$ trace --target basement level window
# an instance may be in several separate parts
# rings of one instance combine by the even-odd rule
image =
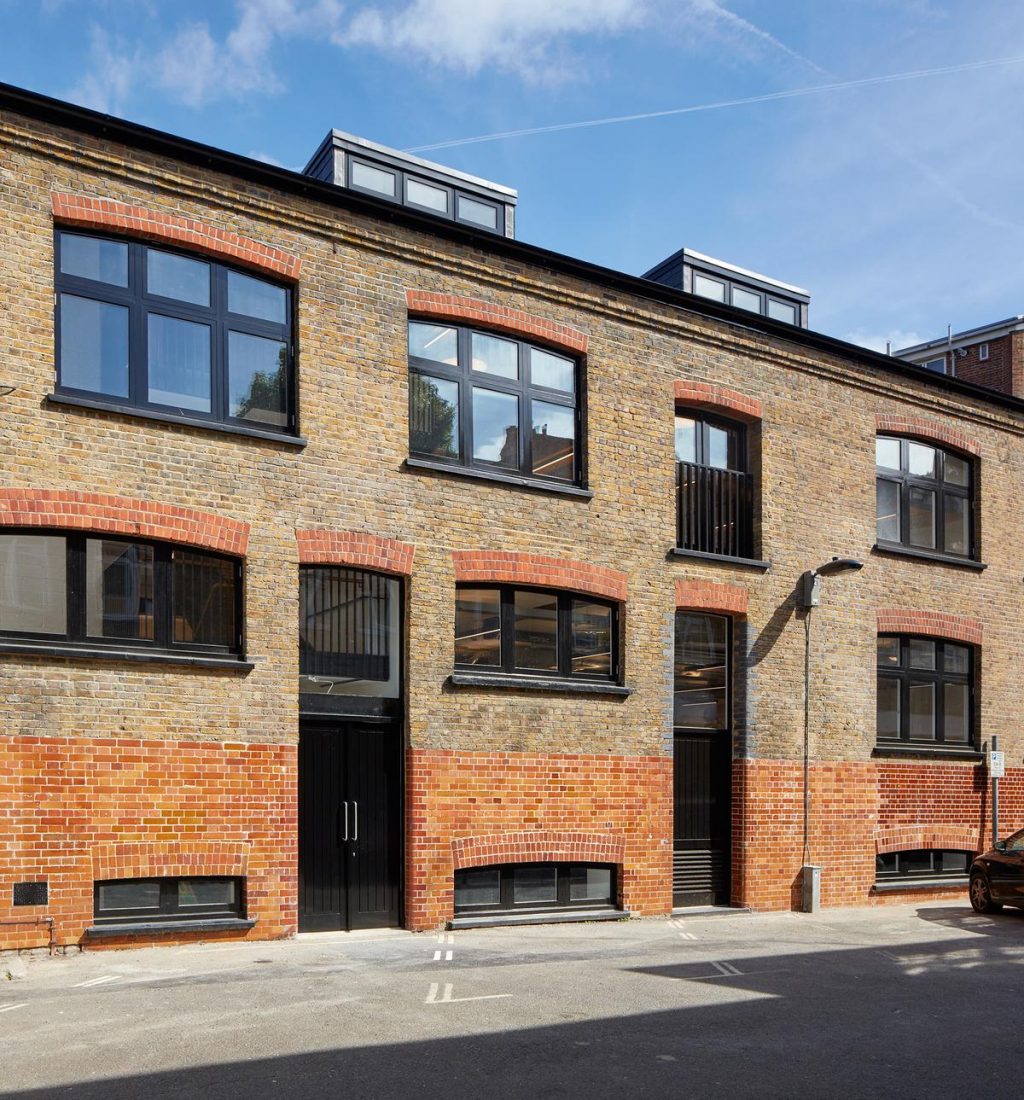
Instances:
[[[455,916],[482,916],[553,912],[586,908],[606,908],[615,904],[616,894],[615,870],[613,866],[578,863],[526,863],[466,869],[455,872]]]
[[[911,884],[915,879],[965,878],[974,853],[960,850],[905,850],[876,855],[876,882],[883,883],[904,881]]]
[[[157,878],[99,881],[94,884],[94,918],[97,925],[136,924],[143,921],[179,922],[244,917],[244,880],[237,878],[205,877]]]

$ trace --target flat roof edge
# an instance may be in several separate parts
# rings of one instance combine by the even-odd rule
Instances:
[[[954,333],[949,337],[943,337],[909,346],[893,351],[893,355],[903,356],[941,348],[948,348],[952,344],[967,342],[981,336],[1003,335],[1024,329],[1024,314]]]

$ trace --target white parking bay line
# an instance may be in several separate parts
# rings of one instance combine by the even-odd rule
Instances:
[[[509,993],[501,994],[479,995],[467,997],[453,997],[453,985],[449,983],[444,983],[443,992],[438,996],[440,988],[439,983],[431,983],[424,1004],[438,1004],[461,1003],[491,999],[505,999],[515,996]]]
[[[83,988],[96,986],[119,980],[120,975],[104,975],[75,984],[74,988]]]
[[[17,1003],[0,1006],[0,1013],[7,1012],[26,1007],[29,1002],[23,1002],[21,1003]]]
[[[439,950],[435,950],[433,957],[433,961],[437,962],[441,960],[442,956],[442,952]]]
[[[722,976],[742,976],[742,972],[730,963],[726,962],[712,961],[711,964]]]
[[[683,931],[679,933],[679,937],[695,941],[698,939],[697,935],[693,933]]]
[[[445,953],[445,961],[452,961],[453,957],[453,951],[449,949]]]

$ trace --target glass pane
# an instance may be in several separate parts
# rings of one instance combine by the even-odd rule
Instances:
[[[970,547],[969,539],[968,502],[966,498],[946,493],[943,498],[944,508],[944,539],[943,548],[945,552],[952,554],[968,555]]]
[[[761,299],[760,295],[735,286],[732,290],[732,304],[737,307],[750,311],[759,313],[761,310]]]
[[[876,856],[876,875],[880,877],[884,876],[895,875],[897,870],[896,853],[884,853]]]
[[[262,280],[232,271],[227,272],[228,310],[233,313],[252,317],[279,324],[286,324],[288,319],[288,293],[285,289]]]
[[[725,303],[725,283],[695,273],[693,279],[693,294]]]
[[[908,442],[908,472],[914,476],[927,477],[935,477],[936,452],[934,448],[915,442]]]
[[[471,360],[473,370],[513,379],[519,377],[518,360],[518,345],[513,341],[478,333],[471,333]]]
[[[147,293],[153,294],[203,306],[210,306],[210,265],[204,262],[153,249],[147,249]]]
[[[397,178],[395,173],[378,168],[355,160],[349,160],[350,186],[361,188],[389,197],[395,197],[397,192],[396,187]]]
[[[886,437],[876,437],[876,465],[887,469],[900,470],[900,440]]]
[[[900,639],[896,637],[878,637],[877,642],[877,655],[878,665],[882,667],[898,667],[900,663]]]
[[[455,660],[457,664],[492,667],[501,667],[501,616],[500,593],[498,589],[480,589],[458,588],[456,596]]]
[[[449,199],[448,192],[441,188],[431,186],[413,179],[406,179],[406,197],[407,201],[447,215],[449,208]]]
[[[148,545],[113,539],[91,539],[86,539],[86,629],[88,636],[96,638],[154,640],[153,610],[154,592],[154,550]]]
[[[612,609],[605,605],[574,599],[572,605],[572,674],[612,676]]]
[[[969,485],[970,475],[970,466],[967,461],[953,454],[946,453],[944,459],[944,480],[948,483],[965,487]]]
[[[718,469],[737,469],[737,459],[736,432],[712,425],[707,425],[706,449],[704,465]]]
[[[557,595],[526,591],[516,591],[514,595],[514,666],[521,670],[558,671],[557,638]]]
[[[553,866],[548,867],[514,867],[513,898],[514,904],[531,904],[557,902],[557,869]]]
[[[593,867],[585,865],[570,865],[570,900],[599,900],[612,901],[611,894],[612,877],[610,868]]]
[[[677,462],[696,463],[696,423],[693,419],[676,416],[675,421],[675,457]]]
[[[675,616],[674,726],[688,728],[728,729],[728,676],[727,621],[724,617],[681,612]]]
[[[796,324],[797,317],[796,312],[796,308],[794,305],[769,299],[768,304],[768,316],[773,319],[791,324]]]
[[[946,643],[943,647],[943,665],[944,671],[951,673],[968,674],[970,667],[970,648]]]
[[[966,743],[969,738],[969,693],[967,684],[947,683],[943,685],[944,695],[944,739],[948,742]]]
[[[911,639],[908,644],[909,664],[910,668],[925,669],[936,669],[936,642],[919,639]]]
[[[64,536],[0,535],[0,630],[65,635],[67,631],[66,576],[66,542]]]
[[[471,906],[498,906],[500,902],[500,873],[497,868],[478,870],[464,870],[455,873],[455,909]]]
[[[573,360],[547,352],[537,348],[530,348],[531,384],[570,393],[575,392],[575,364]]]
[[[894,678],[879,676],[877,683],[877,737],[882,738],[888,738],[895,739],[900,737],[900,681]]]
[[[178,884],[178,907],[199,906],[219,906],[225,909],[234,908],[236,901],[236,883],[232,880],[221,880],[205,878],[181,879]]]
[[[947,851],[935,852],[936,860],[936,871],[947,874],[966,874],[970,857],[968,853],[960,851]]]
[[[63,293],[61,297],[60,380],[62,386],[113,396],[127,397],[129,393],[129,312],[127,308]]]
[[[575,430],[575,414],[573,408],[534,400],[532,404],[532,471],[536,474],[571,481],[574,476]]]
[[[473,418],[473,459],[501,467],[515,469],[519,467],[519,417],[518,398],[514,395],[474,387],[472,396]]]
[[[900,542],[899,483],[878,478],[876,482],[876,536],[879,541]]]
[[[424,358],[451,365],[457,365],[457,332],[456,328],[420,323],[409,323],[408,330],[409,354],[414,357]]]
[[[211,412],[211,331],[209,326],[151,313],[148,318],[148,400],[155,403],[204,412]]]
[[[935,548],[936,525],[935,521],[936,493],[910,485],[909,490],[909,541],[911,545],[929,548]]]
[[[933,868],[932,852],[928,850],[913,850],[898,853],[899,870],[901,874],[930,874]]]
[[[453,458],[459,458],[459,422],[458,413],[459,385],[455,381],[440,379],[413,373],[410,377],[410,448],[413,453]]]
[[[929,683],[911,682],[909,692],[909,737],[914,740],[935,740],[935,684]]]
[[[470,199],[460,194],[457,199],[458,205],[458,218],[489,229],[497,229],[498,223],[498,212],[496,208],[487,204]]]
[[[160,902],[160,882],[148,881],[146,882],[122,882],[100,883],[98,887],[98,910],[102,913],[119,910],[139,909],[143,908],[158,909]]]
[[[228,335],[229,416],[278,427],[283,427],[288,425],[288,366],[287,345],[283,342],[238,332],[230,331]]]
[[[126,243],[92,237],[67,234],[60,234],[60,268],[62,273],[127,288],[128,282],[128,247]]]
[[[198,552],[175,548],[171,551],[174,620],[173,639],[178,643],[231,647],[235,645],[236,568],[233,562]]]

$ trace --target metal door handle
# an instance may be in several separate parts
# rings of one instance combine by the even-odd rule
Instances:
[[[352,803],[354,812],[354,834],[352,838],[353,842],[358,840],[359,824],[359,819],[358,815],[359,805],[357,801]]]
[[[347,842],[349,838],[349,834],[348,811],[349,801],[344,801],[339,808],[339,811],[343,818],[344,824],[344,833],[340,838],[340,842],[343,843]]]

